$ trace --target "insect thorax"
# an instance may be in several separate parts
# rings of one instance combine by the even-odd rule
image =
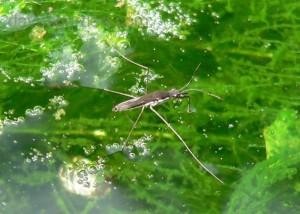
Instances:
[[[181,91],[177,89],[171,89],[169,92],[169,96],[172,98],[178,98],[183,97],[181,95]]]

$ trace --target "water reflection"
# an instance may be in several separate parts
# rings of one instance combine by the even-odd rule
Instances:
[[[75,194],[87,197],[94,197],[98,198],[106,197],[110,193],[112,188],[112,184],[108,182],[105,177],[104,166],[104,160],[99,160],[97,165],[94,165],[91,160],[78,156],[73,158],[71,163],[65,163],[60,167],[59,172],[59,178],[66,189],[71,192]]]

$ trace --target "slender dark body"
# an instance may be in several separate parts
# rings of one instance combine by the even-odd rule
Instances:
[[[148,94],[142,95],[144,96],[134,98],[121,103],[115,106],[113,109],[114,112],[129,110],[143,106],[146,107],[150,106],[153,107],[167,101],[167,100],[172,99],[185,98],[189,98],[188,94],[187,93],[183,93],[179,90],[176,89],[172,89],[168,91],[156,91]]]
[[[201,64],[198,64],[197,68],[196,68],[192,77],[188,83],[179,90],[177,89],[172,89],[168,91],[156,91],[151,93],[147,93],[147,84],[146,87],[146,94],[142,96],[138,97],[134,97],[134,96],[108,89],[103,89],[103,90],[132,98],[119,104],[115,106],[115,107],[111,110],[115,112],[129,110],[140,107],[141,109],[140,113],[137,118],[135,122],[123,144],[121,152],[124,148],[124,147],[128,141],[139,120],[143,113],[145,108],[147,107],[158,116],[177,137],[182,143],[190,154],[199,165],[222,184],[224,182],[220,179],[203,164],[197,157],[178,133],[164,117],[157,112],[154,108],[155,106],[165,102],[170,99],[174,99],[187,98],[188,100],[188,112],[190,112],[190,98],[187,92],[190,91],[196,91],[204,93],[214,97],[218,99],[223,100],[221,98],[213,94],[207,92],[200,89],[188,89],[184,90],[192,81],[195,73]],[[129,59],[117,50],[112,47],[119,55],[129,62],[147,70],[149,73],[150,69],[148,67],[144,66],[133,61]]]

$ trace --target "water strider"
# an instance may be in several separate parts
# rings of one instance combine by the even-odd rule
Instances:
[[[119,104],[113,107],[112,111],[116,112],[134,109],[137,108],[142,108],[135,122],[123,144],[123,148],[129,139],[139,120],[146,107],[149,107],[151,111],[155,113],[167,126],[178,138],[183,144],[187,150],[200,166],[216,179],[223,184],[223,181],[219,178],[204,165],[195,155],[183,139],[178,133],[163,116],[158,113],[154,108],[155,106],[163,103],[171,99],[177,99],[188,98],[188,112],[190,112],[190,99],[188,91],[198,91],[214,97],[221,100],[221,98],[215,95],[199,89],[188,89],[184,90],[191,82],[193,80],[195,72],[196,72],[200,65],[200,63],[195,70],[193,75],[187,84],[180,89],[173,89],[166,91],[156,91],[151,93],[147,93],[143,96],[137,97],[131,95],[116,91],[108,89],[103,89],[103,90],[132,98]],[[140,67],[146,69],[148,73],[150,69],[147,67],[137,63],[131,60],[125,56],[116,49],[112,47],[121,57],[130,62]],[[146,83],[146,92],[147,90],[147,81]]]

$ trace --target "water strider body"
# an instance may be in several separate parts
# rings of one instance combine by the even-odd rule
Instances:
[[[171,99],[175,99],[188,98],[188,112],[190,112],[190,99],[188,91],[198,91],[222,100],[221,98],[213,94],[207,92],[200,89],[190,89],[182,90],[190,84],[193,79],[194,75],[200,65],[200,63],[195,70],[193,75],[189,82],[179,90],[177,89],[172,89],[168,91],[156,91],[151,93],[147,93],[143,96],[137,97],[120,92],[108,89],[103,89],[103,90],[129,97],[132,99],[119,103],[111,110],[116,112],[134,109],[140,107],[141,110],[135,122],[123,144],[122,151],[125,145],[129,139],[138,122],[144,111],[145,107],[149,107],[151,111],[155,113],[167,126],[178,138],[182,143],[190,154],[200,166],[217,180],[222,183],[224,182],[219,178],[212,172],[199,160],[176,130],[170,125],[167,120],[154,109],[155,106],[163,103]],[[149,73],[149,68],[145,66],[139,64],[129,59],[114,48],[112,47],[118,54],[126,60],[142,68],[147,70]],[[147,86],[146,89],[147,92]]]
[[[147,94],[144,95],[140,97],[133,98],[129,100],[123,102],[115,106],[112,110],[112,111],[116,112],[120,111],[129,110],[140,107],[144,106],[145,107],[151,106],[152,107],[163,103],[171,99],[189,98],[189,94],[176,89],[172,89],[168,91],[157,91]]]

